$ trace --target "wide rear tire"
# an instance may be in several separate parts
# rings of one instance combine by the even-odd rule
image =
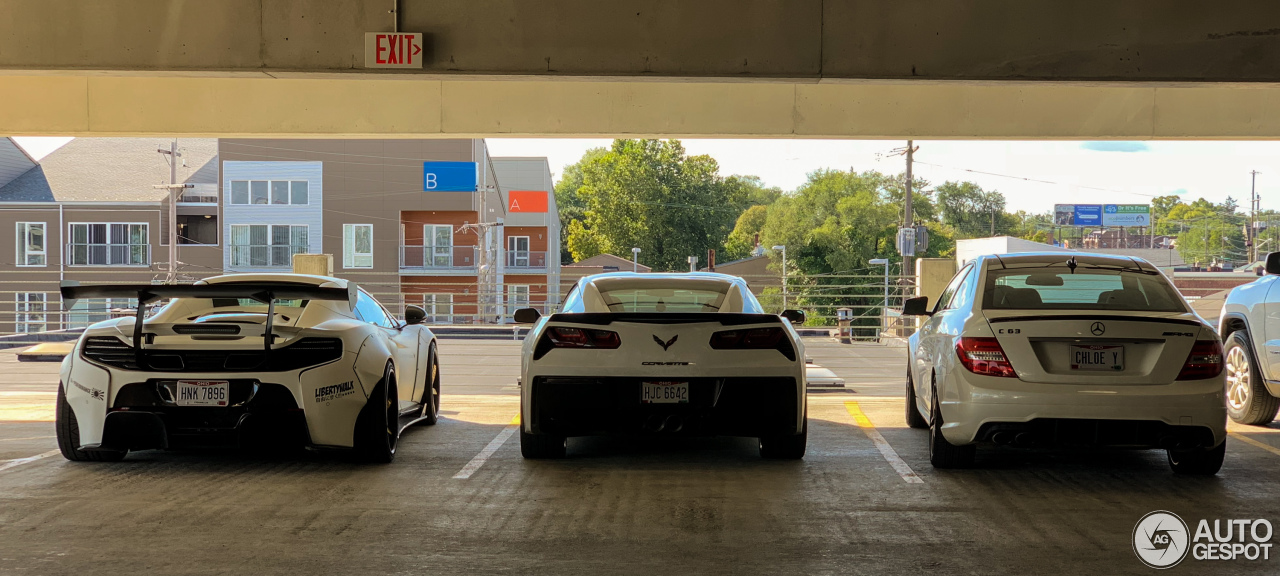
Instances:
[[[909,427],[915,429],[925,429],[929,428],[929,422],[919,411],[917,399],[915,392],[913,377],[910,368],[908,366],[906,381],[906,388],[905,399],[906,401],[905,414],[906,421]]]
[[[1280,398],[1273,397],[1266,388],[1264,381],[1257,365],[1247,331],[1241,330],[1232,333],[1227,339],[1224,362],[1226,407],[1229,417],[1235,422],[1248,425],[1265,425],[1273,421],[1280,410]]]
[[[976,446],[972,444],[960,446],[951,444],[942,434],[943,421],[939,405],[937,392],[935,387],[931,404],[930,438],[929,455],[932,466],[937,469],[955,469],[972,467],[975,460]]]
[[[375,387],[365,407],[357,418],[354,437],[354,453],[359,460],[372,463],[389,463],[393,461],[398,447],[399,428],[398,395],[394,366],[389,362],[385,369],[383,378]]]
[[[1224,462],[1226,445],[1225,440],[1216,447],[1206,450],[1179,451],[1167,450],[1167,457],[1171,468],[1175,474],[1192,475],[1212,475],[1217,474]]]
[[[567,438],[562,436],[525,433],[522,426],[520,433],[520,444],[522,457],[526,459],[557,459],[564,458],[567,453]]]
[[[57,395],[55,415],[55,426],[57,443],[62,454],[69,461],[116,462],[122,460],[128,452],[123,450],[81,450],[78,421],[66,398],[64,389],[60,383]]]
[[[425,381],[427,385],[422,398],[422,411],[420,423],[426,425],[433,425],[437,423],[440,409],[441,380],[439,370],[437,350],[436,343],[431,342],[428,353],[428,367]]]
[[[775,459],[798,460],[804,457],[807,447],[807,417],[806,417],[801,434],[760,437],[758,443],[760,457],[767,459]]]

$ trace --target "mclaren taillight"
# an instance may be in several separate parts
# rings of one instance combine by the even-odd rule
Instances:
[[[963,366],[972,373],[982,375],[1002,377],[1018,377],[996,338],[982,337],[961,337],[955,349]]]
[[[779,327],[767,327],[715,332],[709,341],[710,348],[718,350],[751,349],[776,349],[783,353],[788,359],[795,360],[795,352],[790,340],[786,335],[783,329]]]
[[[1176,380],[1198,380],[1212,378],[1217,376],[1223,371],[1223,350],[1220,342],[1213,340],[1197,340],[1194,345]]]
[[[616,349],[620,347],[620,338],[617,332],[601,330],[566,327],[550,327],[547,332],[547,337],[554,348],[587,348]]]

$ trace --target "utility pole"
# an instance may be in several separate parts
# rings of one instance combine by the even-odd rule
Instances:
[[[904,210],[904,228],[914,228],[913,215],[913,178],[912,174],[913,166],[913,155],[914,149],[913,140],[908,140],[905,153],[906,161],[905,195]],[[914,274],[914,268],[912,260],[913,256],[903,256],[902,276],[909,277]]]
[[[167,189],[169,195],[168,218],[169,255],[168,272],[166,278],[166,283],[171,284],[176,283],[177,241],[176,205],[179,191],[195,187],[190,184],[183,185],[176,183],[178,159],[182,156],[178,149],[176,139],[173,139],[170,150],[158,149],[157,152],[163,155],[168,155],[171,172],[169,184],[155,187]]]
[[[1257,261],[1256,216],[1258,201],[1256,194],[1256,180],[1257,170],[1251,170],[1251,178],[1250,223],[1247,238],[1249,246],[1249,252],[1250,264]]]

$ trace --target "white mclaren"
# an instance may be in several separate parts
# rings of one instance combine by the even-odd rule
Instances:
[[[371,295],[344,279],[294,274],[249,274],[212,277],[190,285],[62,286],[65,307],[82,298],[137,298],[138,315],[99,322],[86,329],[62,364],[56,411],[56,437],[63,456],[75,461],[117,461],[132,450],[163,449],[194,445],[234,445],[246,448],[314,447],[350,450],[366,461],[389,462],[394,458],[401,430],[414,423],[435,424],[439,409],[440,384],[435,335],[421,323],[426,313],[410,305],[404,322],[397,321]],[[143,319],[148,304],[169,299],[153,316]]]
[[[1176,473],[1215,474],[1224,462],[1226,433],[1222,344],[1215,329],[1192,311],[1168,278],[1145,260],[1118,256],[1059,252],[978,257],[961,269],[931,308],[924,297],[906,300],[902,314],[924,316],[919,330],[909,340],[905,417],[912,428],[930,428],[930,460],[936,468],[971,466],[977,443],[1022,446],[1072,445],[1166,450],[1169,464]]]
[[[791,323],[805,320],[802,311],[786,311],[782,315],[766,314],[741,278],[715,273],[659,274],[609,273],[584,277],[571,288],[560,311],[544,318],[534,309],[517,310],[516,322],[534,324],[524,342],[521,372],[521,451],[525,458],[556,458],[565,456],[567,437],[600,435],[720,435],[758,438],[761,457],[797,459],[804,456],[807,438],[806,382],[803,345]]]

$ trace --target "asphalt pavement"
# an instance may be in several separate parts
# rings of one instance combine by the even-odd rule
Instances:
[[[142,452],[112,464],[66,462],[55,451],[52,420],[58,374],[54,363],[17,363],[12,354],[0,354],[0,574],[531,574],[1154,574],[1136,558],[1132,542],[1136,522],[1150,511],[1169,510],[1193,526],[1201,519],[1267,519],[1280,526],[1280,427],[1234,427],[1223,471],[1213,478],[1174,477],[1160,452],[1062,452],[992,449],[980,451],[977,470],[934,471],[927,462],[926,432],[905,428],[902,397],[904,361],[901,347],[808,339],[808,355],[847,381],[847,392],[811,395],[809,452],[803,462],[761,461],[752,439],[573,439],[565,461],[524,461],[512,426],[518,411],[518,344],[510,341],[442,341],[443,417],[439,425],[406,430],[394,464],[363,465],[316,453],[280,461],[228,451]],[[1279,573],[1280,560],[1185,560],[1173,570],[1197,574]]]

